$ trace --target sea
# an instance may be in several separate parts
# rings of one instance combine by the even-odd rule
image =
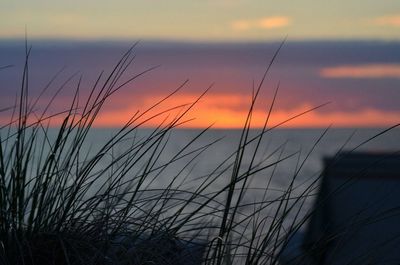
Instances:
[[[319,190],[320,179],[323,177],[324,159],[331,157],[340,152],[383,152],[394,153],[400,151],[400,129],[376,128],[316,128],[314,129],[273,129],[264,133],[262,139],[258,144],[260,130],[250,130],[247,140],[249,144],[245,148],[238,171],[238,176],[243,176],[250,172],[245,184],[243,180],[238,182],[235,193],[237,197],[243,184],[246,188],[242,200],[241,205],[257,205],[261,202],[274,202],[263,215],[273,215],[283,195],[289,191],[294,205],[293,209],[286,218],[288,223],[300,220],[312,209]],[[242,134],[241,130],[212,129],[205,131],[198,129],[175,129],[163,135],[163,141],[150,141],[143,145],[133,158],[132,167],[126,175],[127,180],[141,175],[146,170],[146,166],[153,168],[141,185],[141,190],[161,191],[168,188],[190,193],[195,191],[202,187],[206,187],[201,193],[207,198],[227,187],[233,175],[236,156]],[[108,152],[109,159],[103,159],[96,167],[100,171],[114,159],[130,148],[136,146],[157,134],[155,129],[139,129],[130,134]],[[114,137],[118,130],[109,128],[105,129],[96,128],[91,131],[83,148],[93,153],[100,149],[108,140]],[[227,192],[215,197],[216,203],[213,207],[219,207],[226,201]],[[253,207],[240,209],[243,216],[252,215]],[[295,200],[303,196],[305,200]],[[120,172],[115,168],[115,175]],[[153,145],[154,142],[160,142],[160,144]],[[120,166],[124,164],[121,160]]]
[[[266,226],[271,225],[278,212],[285,218],[281,231],[287,231],[306,217],[313,208],[319,189],[319,185],[324,167],[324,159],[331,157],[340,152],[382,152],[395,153],[400,151],[400,128],[358,128],[272,129],[260,134],[262,130],[252,129],[246,135],[240,130],[208,129],[179,129],[165,130],[158,128],[136,129],[121,135],[118,128],[92,128],[78,151],[80,159],[69,170],[71,185],[76,181],[74,173],[86,166],[91,159],[97,162],[89,169],[85,196],[89,197],[105,188],[114,179],[120,178],[118,190],[125,194],[137,189],[136,205],[134,211],[140,210],[140,215],[149,211],[163,210],[162,219],[174,215],[186,202],[191,201],[179,215],[182,219],[207,201],[207,206],[198,211],[187,226],[198,225],[197,221],[213,223],[221,216],[227,200],[229,185],[236,177],[237,183],[234,188],[232,208],[236,200],[240,199],[236,221],[238,225],[237,231],[245,231],[249,216],[253,216]],[[50,128],[46,133],[46,139],[39,135],[36,155],[31,155],[31,172],[35,172],[35,166],[44,156],[40,156],[41,151],[46,153],[56,140],[59,128]],[[0,132],[2,139],[9,133],[4,127]],[[238,150],[243,150],[243,143],[247,143],[242,153],[238,156]],[[64,151],[71,147],[68,141]],[[192,199],[192,194],[198,194],[196,198]],[[3,140],[3,149],[7,145]],[[300,231],[306,228],[302,225]],[[290,208],[288,213],[283,212]]]
[[[243,198],[243,204],[250,203],[262,200],[274,200],[290,189],[293,197],[304,195],[309,196],[301,206],[301,211],[304,215],[313,205],[324,166],[324,159],[331,157],[340,152],[383,152],[394,153],[400,151],[400,129],[376,128],[334,128],[328,129],[316,128],[314,129],[273,129],[264,133],[259,143],[260,130],[250,130],[246,138],[248,143],[241,158],[241,162],[238,168],[239,176],[243,176],[248,172],[252,172],[246,180],[246,192]],[[155,169],[142,185],[143,189],[164,189],[168,187],[173,187],[180,190],[193,191],[206,184],[211,175],[215,177],[204,192],[209,195],[226,187],[231,179],[237,152],[243,132],[238,130],[211,129],[206,131],[198,129],[175,129],[163,135],[164,139],[160,145],[156,146],[150,141],[140,148],[143,150],[135,154],[135,163],[126,177],[138,176],[144,172],[145,165],[149,165]],[[155,129],[140,129],[133,132],[111,150],[109,155],[114,158],[133,146],[145,141],[151,136],[157,135]],[[115,136],[117,129],[101,129],[97,128],[92,130],[84,146],[93,152],[100,149],[102,145]],[[98,164],[99,170],[111,160],[104,160],[104,165]],[[218,200],[224,201],[226,195],[222,193]],[[237,186],[239,190],[244,181],[241,181]]]
[[[277,181],[290,177],[297,171],[300,178],[308,178],[320,173],[324,166],[324,158],[332,157],[338,152],[385,152],[394,153],[400,151],[400,129],[396,128],[311,128],[298,129],[288,128],[267,130],[263,135],[256,154],[256,161],[266,159],[270,163],[276,164]],[[167,135],[167,143],[158,159],[166,161],[171,157],[182,151],[186,153],[201,149],[202,153],[193,161],[196,165],[188,174],[190,178],[195,178],[215,169],[227,158],[237,151],[242,133],[241,129],[210,129],[205,131],[201,129],[172,129]],[[99,148],[109,139],[117,133],[119,129],[105,128],[93,128],[87,140],[86,147],[95,150]],[[255,146],[261,131],[253,128],[247,137],[248,144],[243,160],[245,165],[254,154]],[[135,130],[124,140],[122,149],[126,148],[128,141],[135,142],[145,138],[157,130],[148,128]],[[176,168],[181,168],[186,165],[187,160],[183,159],[171,167]],[[160,177],[159,184],[166,184],[164,179]],[[58,129],[52,129],[55,134]],[[205,150],[200,148],[208,146]],[[283,161],[275,163],[278,159]],[[298,169],[300,163],[303,165]]]

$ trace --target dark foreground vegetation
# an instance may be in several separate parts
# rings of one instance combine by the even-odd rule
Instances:
[[[191,147],[207,130],[202,131],[175,154],[168,154],[168,161],[160,161],[173,130],[185,121],[185,116],[196,103],[180,106],[181,112],[171,120],[166,120],[144,137],[136,137],[136,132],[147,120],[169,112],[169,110],[147,116],[153,109],[180,89],[174,91],[164,99],[142,112],[133,113],[131,119],[97,150],[89,152],[83,148],[90,139],[91,128],[105,103],[119,90],[147,71],[132,77],[125,77],[124,73],[133,61],[134,47],[126,52],[108,75],[102,73],[89,90],[88,97],[81,99],[82,86],[79,79],[70,107],[59,113],[49,113],[50,109],[62,86],[54,94],[45,107],[38,111],[37,104],[52,82],[35,99],[29,95],[28,66],[30,48],[26,49],[26,61],[22,76],[22,85],[14,106],[1,106],[1,112],[10,111],[10,123],[1,126],[0,153],[0,264],[220,264],[277,264],[283,249],[291,237],[311,217],[312,211],[302,214],[304,202],[314,194],[318,177],[297,193],[296,179],[307,158],[298,161],[297,167],[286,187],[278,191],[270,189],[271,180],[274,176],[274,170],[280,162],[298,154],[283,156],[280,148],[263,155],[263,140],[272,128],[268,126],[268,119],[274,104],[276,93],[266,114],[265,126],[255,134],[251,132],[251,119],[253,108],[268,72],[278,52],[274,55],[259,84],[253,90],[253,96],[236,150],[228,157],[222,158],[219,167],[210,170],[208,174],[189,179],[187,173],[198,157],[214,143],[198,148]],[[250,201],[244,199],[252,190],[248,188],[252,177],[267,170],[269,174],[259,196]],[[55,118],[62,119],[56,135],[50,136],[49,121]],[[170,175],[168,170],[182,160],[187,161],[177,174]],[[161,178],[169,184],[155,189],[151,184]],[[277,160],[270,158],[279,153]],[[315,144],[325,135],[321,135]]]

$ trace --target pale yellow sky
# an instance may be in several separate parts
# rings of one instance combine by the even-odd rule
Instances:
[[[23,0],[19,1],[5,0],[0,4],[0,38],[16,38],[24,36],[26,25],[30,38],[115,39],[160,39],[218,41],[257,41],[281,39],[287,35],[292,39],[380,39],[391,40],[400,38],[400,1],[396,0],[350,0],[320,1],[311,0],[285,1],[257,0],[176,0],[161,1],[151,0],[142,1],[122,0],[109,1],[97,0],[77,1]]]

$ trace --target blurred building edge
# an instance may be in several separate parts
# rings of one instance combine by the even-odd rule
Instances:
[[[312,215],[304,232],[299,232],[292,237],[283,251],[280,260],[282,264],[312,264],[316,265],[331,264],[335,265],[342,264],[400,264],[400,153],[352,153],[341,153],[337,156],[324,159],[324,172],[317,198],[315,202]]]

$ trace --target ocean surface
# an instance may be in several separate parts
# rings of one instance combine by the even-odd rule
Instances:
[[[264,135],[255,156],[256,140],[249,144],[243,156],[240,172],[245,172],[249,167],[254,155],[254,162],[252,166],[259,171],[250,177],[248,183],[248,190],[245,200],[254,201],[268,187],[270,196],[279,196],[280,192],[285,191],[295,176],[294,194],[299,194],[319,178],[323,168],[323,159],[334,155],[339,151],[386,152],[400,152],[400,129],[393,129],[375,138],[387,128],[346,129],[332,129],[325,131],[325,129],[274,129]],[[149,185],[153,187],[163,188],[167,187],[176,175],[180,181],[174,180],[175,185],[188,190],[195,188],[201,181],[212,173],[224,171],[210,186],[210,191],[219,189],[228,183],[233,169],[229,165],[233,163],[235,156],[231,156],[237,151],[241,130],[226,130],[212,129],[205,132],[198,138],[196,137],[203,131],[194,129],[178,129],[172,131],[167,137],[158,155],[153,167],[169,164]],[[98,148],[117,131],[113,129],[94,129],[88,140],[87,146],[94,150]],[[154,131],[150,129],[141,129],[125,139],[121,145],[117,145],[113,151],[114,157],[128,148],[130,143],[139,142]],[[140,160],[131,171],[133,175],[140,173],[144,164],[150,159],[148,150],[145,155],[140,155]],[[248,139],[258,135],[260,131],[252,129]],[[309,208],[312,198],[304,208]]]
[[[247,184],[247,192],[243,200],[244,204],[262,200],[274,200],[286,192],[293,179],[294,183],[291,193],[293,197],[301,196],[304,191],[309,196],[302,206],[301,214],[305,214],[311,208],[318,189],[319,180],[324,165],[323,159],[334,155],[339,151],[392,152],[400,152],[400,129],[394,129],[376,137],[375,136],[383,132],[385,128],[362,129],[332,129],[325,131],[325,129],[274,129],[264,135],[255,157],[253,166],[256,170],[264,168],[250,177]],[[203,181],[213,172],[223,172],[208,188],[206,193],[211,194],[227,185],[233,168],[228,166],[234,161],[234,156],[230,157],[237,149],[241,134],[241,130],[209,130],[196,139],[189,147],[185,148],[188,144],[200,134],[202,130],[184,129],[179,129],[171,132],[161,153],[158,157],[154,167],[166,164],[174,157],[180,157],[180,154],[184,154],[183,158],[178,159],[172,163],[160,174],[149,181],[149,187],[162,189],[174,182],[172,186],[181,189],[191,191],[202,185]],[[115,130],[111,129],[94,129],[89,139],[90,145],[95,149],[104,143],[104,140],[112,136]],[[115,154],[127,148],[129,142],[140,142],[140,138],[148,135],[152,132],[151,128],[137,131],[133,138],[127,138],[120,148],[115,148]],[[240,172],[246,172],[250,165],[255,149],[255,140],[247,149],[242,160]],[[259,134],[259,130],[251,130],[249,139]],[[140,174],[140,170],[133,169],[133,174]],[[146,163],[148,159],[144,158],[138,165]],[[219,200],[224,200],[224,195]],[[207,145],[207,149],[201,149]]]
[[[338,151],[371,152],[400,152],[400,129],[395,128],[385,132],[386,128],[335,128],[331,129],[274,129],[265,133],[256,156],[256,160],[261,160],[266,157],[272,163],[280,158],[291,156],[278,164],[279,178],[291,177],[296,169],[296,163],[304,163],[299,175],[303,178],[311,177],[316,174],[320,173],[323,167],[323,158],[335,155]],[[185,153],[192,151],[211,144],[195,161],[196,165],[190,173],[190,178],[194,178],[213,170],[223,161],[237,150],[241,134],[241,130],[210,129],[203,133],[201,129],[173,129],[168,136],[168,141],[159,159],[166,162],[171,156],[181,151],[192,139],[197,139],[186,149]],[[117,132],[117,129],[94,128],[91,132],[86,143],[90,149],[95,150],[100,147]],[[121,146],[121,150],[131,141],[138,141],[154,131],[150,129],[139,129],[126,138]],[[250,144],[243,160],[248,161],[254,152],[254,142]],[[171,167],[178,168],[183,167],[188,161],[182,160]],[[261,132],[258,130],[251,130],[248,139],[256,136]],[[165,182],[161,177],[160,183]]]
[[[206,199],[228,185],[232,175],[233,165],[241,134],[241,130],[228,130],[212,129],[205,131],[194,129],[178,129],[170,131],[161,138],[154,129],[138,129],[120,139],[112,148],[100,152],[102,158],[98,162],[89,175],[95,176],[102,171],[102,176],[92,188],[96,189],[110,178],[116,178],[122,175],[127,184],[132,178],[136,184],[140,182],[140,177],[145,171],[147,176],[140,185],[140,190],[155,192],[166,189],[177,190],[172,196],[178,196],[183,201],[200,187],[205,187],[201,193]],[[288,220],[301,217],[311,208],[316,195],[325,157],[333,156],[339,151],[388,152],[400,152],[400,129],[393,129],[381,134],[386,128],[358,129],[274,129],[265,133],[257,149],[259,130],[251,130],[247,139],[254,139],[245,149],[238,172],[241,177],[248,171],[252,172],[248,178],[242,204],[250,204],[262,201],[275,201],[290,188],[291,197],[302,196],[304,191],[307,196],[303,203],[298,204],[299,215],[294,211]],[[118,129],[102,129],[96,128],[91,130],[80,150],[80,163],[85,164],[85,159],[96,156],[101,149],[110,139],[114,139]],[[54,128],[48,131],[46,140],[40,150],[50,150],[46,142],[53,143],[59,130]],[[220,207],[226,198],[226,193],[222,193],[215,198],[215,207]],[[32,164],[37,163],[39,155],[32,157]],[[7,132],[4,128],[0,132],[3,140]],[[254,209],[243,209],[244,213]],[[271,204],[270,210],[277,208]],[[36,165],[32,165],[33,173]],[[243,181],[239,183],[238,188],[242,185]],[[128,155],[127,150],[132,150]],[[266,215],[271,214],[267,210]]]

